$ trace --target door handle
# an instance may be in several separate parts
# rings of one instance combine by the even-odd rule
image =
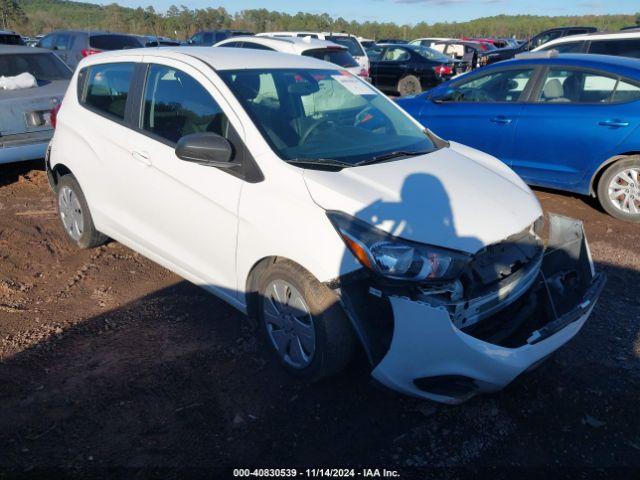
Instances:
[[[607,121],[603,121],[599,122],[599,125],[602,126],[614,127],[616,128],[625,127],[629,126],[629,122],[614,120],[605,120]]]
[[[507,117],[501,116],[495,116],[497,117],[492,117],[490,120],[491,122],[501,124],[510,124],[512,121],[512,119]]]
[[[132,152],[131,153],[132,157],[137,161],[147,166],[151,166],[152,164],[149,153],[143,151],[143,152],[134,151]]]

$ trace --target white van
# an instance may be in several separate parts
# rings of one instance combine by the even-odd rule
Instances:
[[[605,280],[594,272],[580,222],[551,215],[546,251],[540,238],[544,225],[540,204],[527,185],[500,161],[473,149],[438,138],[366,82],[335,65],[308,57],[245,49],[197,47],[172,47],[105,53],[82,59],[56,117],[57,127],[45,162],[68,239],[86,249],[113,238],[200,286],[260,321],[268,345],[287,371],[309,380],[331,375],[345,367],[359,345],[370,359],[373,377],[385,385],[411,395],[457,404],[479,392],[496,391],[538,364],[578,333],[589,315]]]

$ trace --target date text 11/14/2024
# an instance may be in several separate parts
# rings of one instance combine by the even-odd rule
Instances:
[[[316,478],[398,478],[401,476],[398,471],[385,469],[375,468],[350,469],[348,468],[324,468],[292,469],[284,468],[280,469],[269,468],[265,469],[233,469],[233,477],[276,478],[293,478],[297,477]]]

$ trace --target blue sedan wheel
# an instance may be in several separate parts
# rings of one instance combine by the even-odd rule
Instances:
[[[616,162],[605,171],[600,180],[598,186],[598,198],[603,208],[611,215],[622,220],[636,222],[640,222],[640,157],[630,157],[628,159]]]

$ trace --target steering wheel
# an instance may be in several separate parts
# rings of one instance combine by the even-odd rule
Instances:
[[[478,102],[493,102],[494,100],[488,93],[483,90],[470,90],[471,95],[465,94],[465,100],[470,100]]]
[[[304,144],[311,135],[316,133],[319,128],[324,125],[325,128],[331,125],[334,122],[328,119],[324,119],[320,121],[311,125],[308,129],[302,136],[299,144]]]

